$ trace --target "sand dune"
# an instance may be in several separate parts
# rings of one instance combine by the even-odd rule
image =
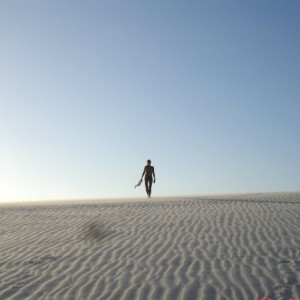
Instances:
[[[258,194],[146,199],[120,201],[91,201],[21,205],[0,205],[0,299],[104,299],[155,299],[203,299],[207,300],[220,299],[236,300],[269,298],[287,300],[291,298],[300,299],[300,193],[265,193]]]

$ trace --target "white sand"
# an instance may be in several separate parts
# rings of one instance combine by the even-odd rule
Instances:
[[[205,299],[209,300],[220,299],[236,300],[270,298],[288,300],[289,298],[300,299],[300,193],[262,194],[232,195],[201,197],[130,200],[107,203],[96,202],[70,202],[66,204],[0,205],[0,299],[78,299],[82,300],[95,299],[155,299]]]

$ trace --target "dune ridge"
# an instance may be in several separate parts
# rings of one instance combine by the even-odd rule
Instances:
[[[287,300],[291,298],[300,300],[300,193],[264,193],[237,195],[221,195],[194,197],[145,199],[108,202],[95,201],[24,205],[0,205],[0,235],[1,239],[0,252],[0,299],[172,299],[226,299],[230,300],[271,298]]]

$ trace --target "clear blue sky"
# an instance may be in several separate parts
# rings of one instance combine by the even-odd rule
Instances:
[[[152,195],[175,195],[283,191],[299,191],[300,177],[300,1],[173,1],[23,1],[7,0],[0,3],[0,201],[145,196],[144,187],[134,190],[133,186],[139,179],[148,158],[152,160],[157,176]]]

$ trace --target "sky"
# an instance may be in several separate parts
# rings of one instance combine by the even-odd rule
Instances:
[[[188,195],[290,191],[299,191],[300,175],[300,17],[300,2],[295,0],[287,1],[256,0],[252,1],[194,1],[162,0],[146,1],[131,0],[95,1],[60,0],[42,1],[1,0],[0,8],[0,201],[14,201],[146,196],[144,187],[133,188],[141,176],[147,159],[151,159],[156,172],[156,182],[153,187],[153,196]]]

